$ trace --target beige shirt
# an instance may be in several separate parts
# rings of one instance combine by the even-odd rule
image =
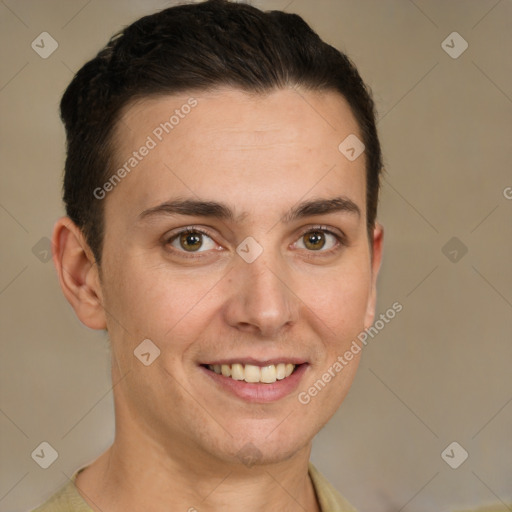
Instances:
[[[315,491],[321,512],[356,512],[354,508],[338,493],[310,461],[309,466],[309,472]],[[46,503],[31,512],[94,512],[80,495],[74,483],[79,470],[73,476],[70,481],[55,494]]]

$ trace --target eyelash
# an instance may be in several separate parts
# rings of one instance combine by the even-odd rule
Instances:
[[[326,251],[310,251],[306,250],[308,254],[307,258],[322,256],[329,256],[340,250],[340,249],[349,245],[347,240],[345,234],[339,234],[333,231],[326,226],[320,225],[316,226],[310,227],[302,231],[297,240],[300,239],[309,233],[319,232],[333,236],[336,240],[336,245],[332,248]],[[213,238],[207,231],[195,226],[188,226],[174,233],[170,236],[165,237],[164,245],[167,246],[181,235],[191,233],[199,233],[205,235],[213,240]],[[183,250],[178,250],[172,247],[171,251],[180,255],[180,257],[191,259],[196,259],[206,257],[202,254],[209,251],[195,252],[188,253]]]

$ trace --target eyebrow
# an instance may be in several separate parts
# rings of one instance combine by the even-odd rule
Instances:
[[[150,217],[161,215],[182,215],[214,218],[229,221],[239,222],[246,218],[249,213],[245,212],[235,216],[234,212],[228,205],[213,201],[205,201],[190,199],[174,199],[145,210],[138,215],[140,220]],[[335,198],[327,199],[322,198],[304,201],[293,207],[281,218],[282,222],[287,223],[307,217],[313,216],[324,215],[338,212],[352,214],[361,217],[361,211],[357,204],[348,198],[340,196]]]

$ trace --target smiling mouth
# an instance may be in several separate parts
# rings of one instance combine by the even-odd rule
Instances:
[[[273,364],[265,366],[260,366],[248,364],[235,363],[233,364],[209,364],[201,365],[209,370],[230,379],[252,383],[265,383],[269,384],[288,378],[301,364],[283,363]]]

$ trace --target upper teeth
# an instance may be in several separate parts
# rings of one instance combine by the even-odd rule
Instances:
[[[231,365],[222,364],[208,365],[208,368],[218,374],[221,374],[226,377],[230,377],[236,380],[243,380],[250,383],[255,383],[259,382],[268,383],[272,383],[277,380],[281,380],[289,376],[293,371],[296,365],[289,363],[280,363],[276,365],[270,365],[262,367],[248,364],[245,365],[236,363]]]

